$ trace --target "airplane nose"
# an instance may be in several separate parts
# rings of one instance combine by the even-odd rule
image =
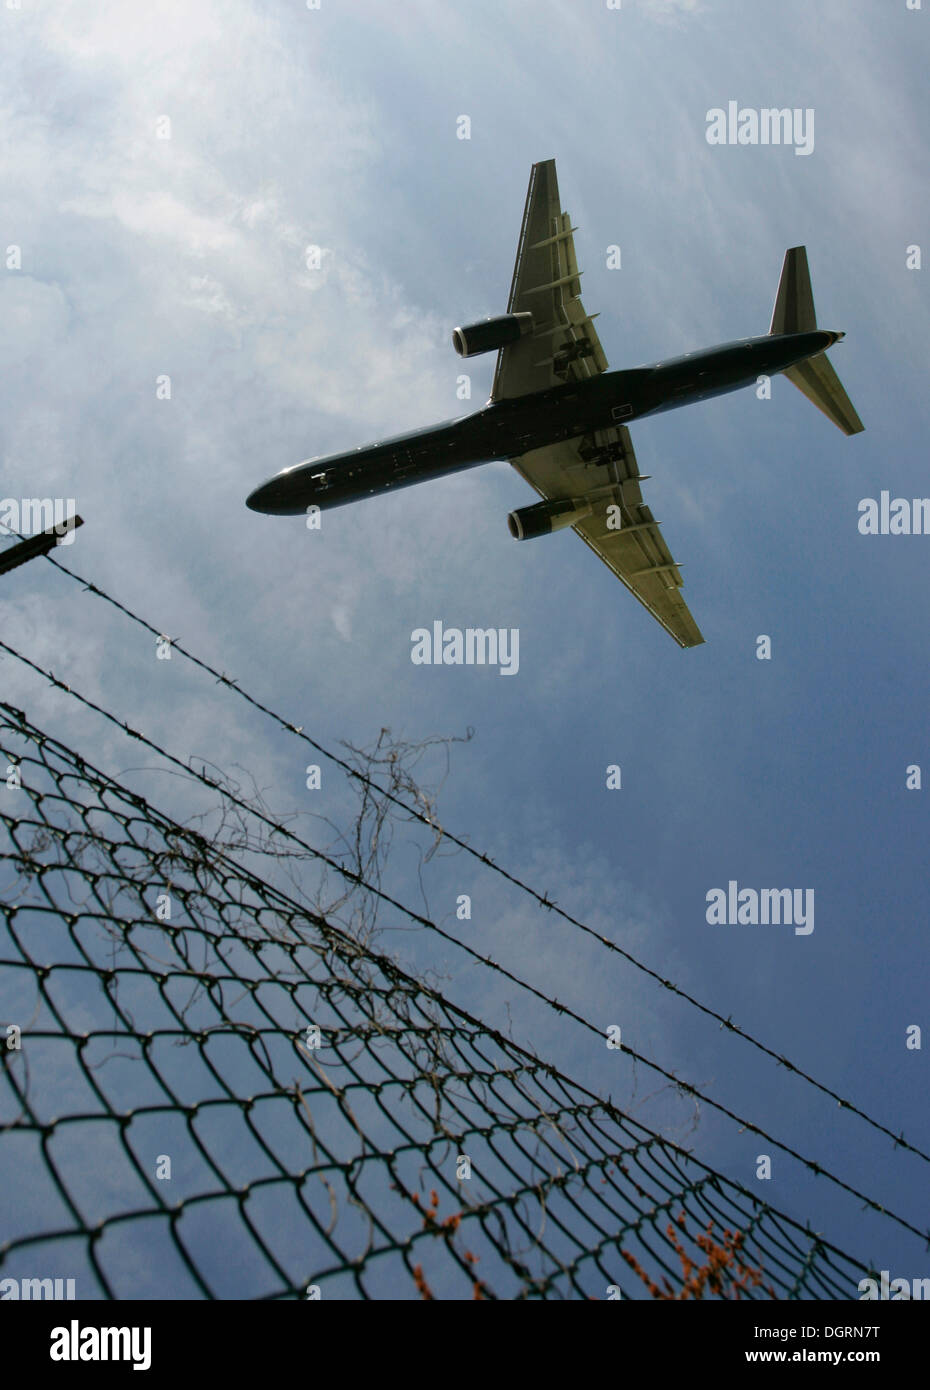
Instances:
[[[253,511],[260,512],[264,510],[264,501],[267,494],[267,485],[263,484],[252,491],[246,498],[246,506]]]
[[[246,506],[252,511],[274,515],[284,500],[283,491],[279,478],[273,478],[253,490],[246,499]]]

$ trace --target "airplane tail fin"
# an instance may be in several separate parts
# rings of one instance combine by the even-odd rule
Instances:
[[[816,356],[786,369],[783,374],[847,436],[861,432],[865,428],[825,353]]]
[[[770,335],[816,331],[817,326],[806,249],[802,246],[788,249],[785,257],[769,331]]]
[[[847,435],[863,432],[864,427],[825,352],[786,369],[783,374],[818,408]],[[806,249],[802,246],[789,249],[786,253],[769,331],[770,335],[816,331],[817,327]],[[842,338],[843,334],[836,334],[835,342]]]

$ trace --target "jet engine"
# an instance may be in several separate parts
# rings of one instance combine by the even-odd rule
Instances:
[[[478,323],[455,328],[452,337],[453,345],[460,356],[469,357],[496,350],[518,340],[533,331],[533,315],[529,312],[521,312],[487,319]]]
[[[572,526],[592,514],[592,505],[584,497],[571,499],[546,500],[532,506],[516,510],[508,515],[508,525],[512,536],[519,540],[529,539]]]

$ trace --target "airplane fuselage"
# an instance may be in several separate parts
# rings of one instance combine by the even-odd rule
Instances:
[[[358,448],[347,453],[311,459],[284,470],[253,491],[246,503],[253,510],[276,515],[303,514],[311,504],[326,509],[495,460],[507,460],[536,449],[745,387],[823,352],[840,336],[822,329],[809,332],[768,335],[726,343],[675,358],[626,370],[608,371],[590,379],[491,403],[475,413]]]

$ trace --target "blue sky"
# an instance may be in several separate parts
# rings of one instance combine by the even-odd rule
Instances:
[[[69,3],[0,10],[4,195],[0,243],[22,247],[22,268],[2,272],[1,495],[73,497],[87,525],[59,557],[327,744],[372,742],[383,725],[405,739],[477,731],[454,755],[439,807],[443,821],[605,934],[927,1151],[925,1052],[905,1050],[905,1027],[926,1024],[926,792],[905,790],[905,767],[928,764],[926,537],[860,536],[861,498],[930,495],[926,480],[926,278],[906,265],[906,247],[927,240],[926,12],[856,0],[656,3],[365,3]],[[504,462],[324,515],[322,531],[245,510],[245,494],[282,466],[477,409],[487,397],[494,357],[471,363],[472,401],[457,400],[452,326],[505,310],[530,164],[553,156],[573,224],[584,295],[612,369],[767,330],[785,247],[806,244],[820,324],[848,334],[831,356],[867,430],[847,440],[780,377],[768,402],[747,391],[639,423],[632,430],[649,505],[661,522],[707,645],[682,652],[570,532],[521,546],[509,538],[505,514],[533,497]],[[430,863],[429,908],[472,944],[668,1068],[923,1227],[926,1183],[923,1166],[517,894],[458,855]],[[4,638],[173,751],[253,773],[276,812],[344,816],[347,791],[328,769],[321,793],[304,790],[305,751],[177,658],[161,663],[142,633],[38,560],[4,579]],[[755,1180],[760,1141],[677,1097],[586,1034],[420,933],[384,935],[407,968],[444,971],[447,994],[514,1036],[862,1259],[911,1278],[929,1273],[922,1245],[775,1154],[772,1181]],[[127,770],[159,805],[189,813],[191,794],[97,719],[9,659],[2,661],[2,695],[115,773]],[[412,665],[410,632],[433,623],[520,628],[520,671]],[[705,893],[734,879],[742,886],[814,888],[815,931],[707,925]],[[705,114],[734,98],[743,106],[814,108],[815,149],[709,146]],[[391,881],[405,901],[417,902],[411,851],[400,846]],[[473,895],[473,922],[454,922],[457,894]],[[605,790],[606,766],[621,764],[623,790]],[[772,637],[772,661],[756,660],[757,635]],[[306,268],[307,245],[323,248],[321,270]],[[156,377],[168,373],[172,399],[156,400]],[[609,245],[622,247],[622,270],[606,268]],[[455,138],[459,115],[471,117],[471,140]]]

